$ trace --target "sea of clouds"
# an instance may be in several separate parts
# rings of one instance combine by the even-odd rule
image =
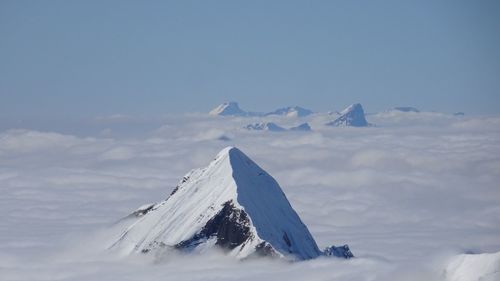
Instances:
[[[197,114],[150,119],[121,116],[102,117],[83,123],[4,127],[0,134],[0,280],[322,280],[458,280],[446,268],[463,253],[492,253],[500,251],[500,117],[458,117],[437,113],[411,113],[388,112],[366,116],[368,121],[378,126],[367,128],[336,128],[322,126],[334,116],[321,114],[303,118],[270,117],[266,119],[287,128],[308,121],[313,128],[312,132],[257,132],[240,129],[245,125],[262,119],[256,118],[220,118]],[[197,256],[170,253],[160,257],[146,256],[116,257],[104,251],[107,227],[145,203],[164,200],[183,175],[193,168],[206,166],[219,151],[229,145],[237,146],[277,180],[293,206],[321,247],[348,244],[356,257],[350,260],[320,258],[315,260],[295,263],[264,259],[260,260],[235,261],[216,251]],[[493,264],[490,278],[498,278],[500,266]]]

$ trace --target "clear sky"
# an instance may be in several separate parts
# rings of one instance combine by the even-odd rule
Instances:
[[[245,110],[264,111],[287,105],[299,105],[320,111],[340,109],[351,103],[361,102],[369,113],[395,106],[414,106],[421,109],[449,112],[461,111],[474,114],[500,113],[500,1],[244,1],[0,1],[0,118],[104,116],[114,114],[153,115],[176,112],[205,112],[225,100],[236,100]]]

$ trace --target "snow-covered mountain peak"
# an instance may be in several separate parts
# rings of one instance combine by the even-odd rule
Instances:
[[[339,113],[342,115],[343,115],[351,113],[356,113],[363,112],[364,115],[364,111],[362,105],[359,103],[355,103],[350,105]]]
[[[340,112],[340,116],[335,120],[326,124],[327,125],[331,126],[344,127],[348,126],[359,127],[365,127],[370,125],[366,120],[364,111],[362,106],[360,103],[356,103],[347,107],[347,108]]]
[[[215,160],[216,158],[216,160],[221,158],[228,157],[231,151],[233,151],[233,153],[237,153],[240,152],[242,153],[239,149],[233,146],[228,146],[224,148],[216,155]]]
[[[244,116],[248,113],[240,109],[238,104],[239,103],[230,101],[231,102],[226,102],[221,104],[208,113],[211,115],[228,116]]]
[[[193,170],[184,176],[178,185],[166,200],[156,204],[147,205],[134,212],[118,225],[118,234],[109,247],[124,253],[145,252],[173,249],[179,249],[191,251],[202,251],[207,248],[218,246],[224,249],[231,255],[241,258],[258,255],[282,256],[300,260],[314,258],[322,254],[310,233],[291,206],[276,180],[236,147],[226,147],[218,153],[214,160],[205,168]]]
[[[216,160],[223,161],[229,161],[228,165],[230,166],[233,173],[233,178],[235,173],[246,171],[249,169],[257,170],[257,172],[262,173],[266,173],[261,168],[240,150],[233,146],[228,146],[220,151],[216,156]]]

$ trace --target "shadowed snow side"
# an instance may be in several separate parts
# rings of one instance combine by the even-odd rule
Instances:
[[[238,201],[250,216],[260,238],[268,242],[278,251],[284,254],[291,254],[300,256],[303,259],[315,258],[321,254],[315,242],[310,233],[290,204],[277,182],[266,172],[237,148],[233,147],[229,149],[229,156],[233,170],[233,177],[237,184]]]

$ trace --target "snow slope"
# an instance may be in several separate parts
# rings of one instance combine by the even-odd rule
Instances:
[[[500,251],[495,253],[471,254],[465,254],[459,255],[453,258],[447,267],[445,273],[447,281],[495,281],[500,280]]]
[[[119,233],[109,247],[125,254],[136,252],[147,252],[164,248],[183,248],[194,250],[199,247],[210,247],[214,243],[228,250],[230,255],[240,258],[244,258],[256,253],[286,256],[295,259],[308,259],[318,257],[321,253],[309,231],[292,207],[276,181],[236,147],[227,147],[220,152],[207,168],[190,171],[182,180],[168,199],[158,204],[143,206],[117,225]]]

